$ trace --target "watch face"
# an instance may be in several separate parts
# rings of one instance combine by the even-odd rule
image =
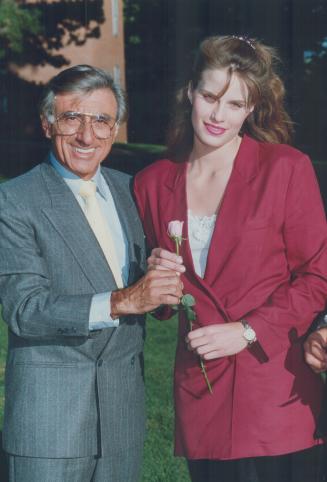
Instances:
[[[249,342],[250,342],[254,341],[256,337],[256,333],[255,332],[252,328],[248,327],[244,332],[244,338]]]

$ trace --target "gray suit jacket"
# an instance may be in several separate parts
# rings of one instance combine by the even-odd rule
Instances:
[[[26,174],[0,186],[0,296],[3,307],[3,317],[9,328],[9,342],[6,372],[6,396],[3,434],[5,450],[12,454],[41,457],[79,457],[97,455],[112,456],[122,450],[128,450],[144,442],[144,389],[142,367],[142,354],[144,334],[144,317],[132,316],[121,319],[120,327],[92,332],[88,330],[89,309],[93,294],[116,289],[115,281],[94,235],[74,196],[63,180],[49,164],[43,163]],[[145,255],[143,231],[131,196],[129,176],[103,167],[102,171],[113,195],[118,213],[129,242],[130,271],[128,285],[141,276],[145,267]]]

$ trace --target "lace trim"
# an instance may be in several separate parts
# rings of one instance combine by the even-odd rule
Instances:
[[[189,231],[193,238],[199,241],[205,245],[211,238],[214,228],[217,216],[216,214],[209,216],[200,216],[194,215],[189,209],[188,211]]]

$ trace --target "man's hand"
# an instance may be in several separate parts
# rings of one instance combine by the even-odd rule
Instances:
[[[305,356],[305,360],[307,363],[315,373],[320,373],[327,370],[327,356],[326,352],[327,344],[327,328],[322,328],[312,333],[311,333],[304,344]]]
[[[175,254],[171,252],[161,248],[154,248],[152,251],[150,256],[147,261],[149,270],[172,270],[179,274],[185,272],[185,266],[181,263],[183,263],[182,257]]]
[[[165,271],[155,270],[150,270],[141,279],[134,284],[126,288],[117,291],[113,291],[111,295],[111,317],[116,318],[123,315],[132,314],[142,314],[153,310],[162,304],[169,305],[173,305],[178,304],[182,294],[183,285],[181,281],[174,271],[164,270]]]
[[[216,324],[203,327],[194,330],[188,333],[186,340],[189,350],[193,351],[206,360],[218,358],[233,355],[238,353],[247,347],[247,342],[243,336],[244,328],[241,322],[230,322],[228,323]]]

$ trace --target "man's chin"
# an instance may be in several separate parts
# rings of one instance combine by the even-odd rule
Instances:
[[[86,180],[92,178],[96,171],[97,171],[98,165],[94,165],[94,160],[93,162],[90,158],[89,160],[77,160],[69,166],[67,166],[70,171],[74,174]]]

